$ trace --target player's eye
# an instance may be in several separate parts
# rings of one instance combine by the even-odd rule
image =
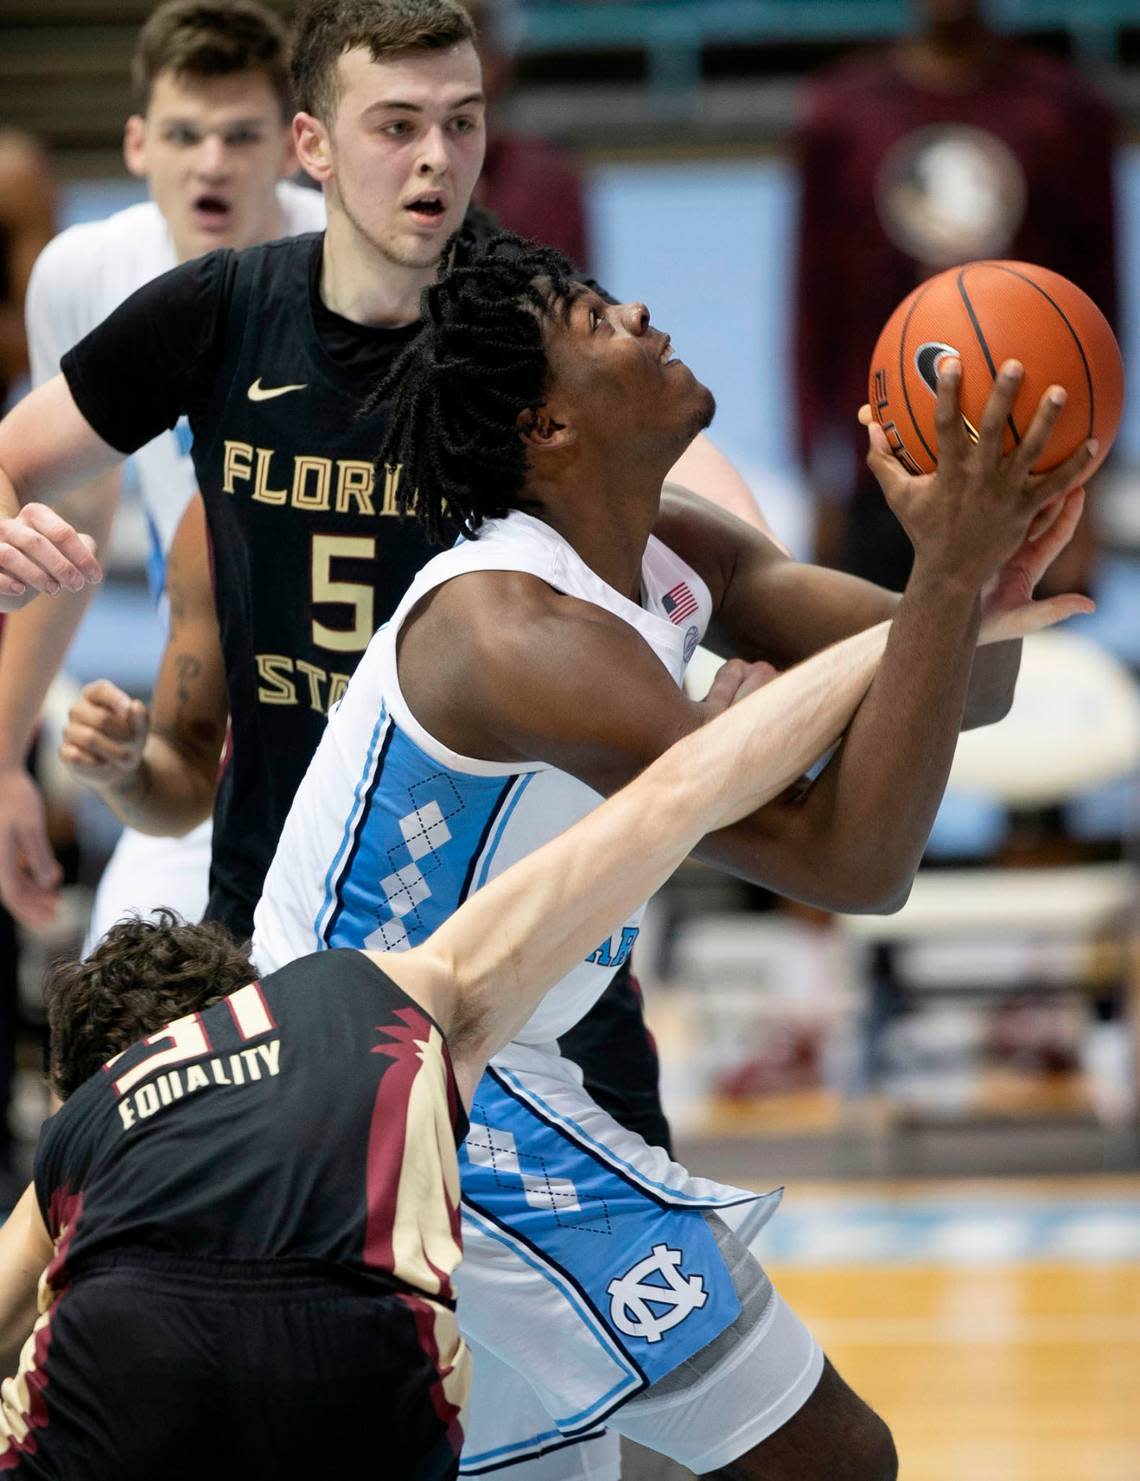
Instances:
[[[601,322],[600,316],[596,311],[591,309],[589,312],[589,326],[591,332],[595,331],[599,326]]]
[[[191,147],[199,142],[200,137],[197,131],[184,125],[169,125],[162,134],[165,140],[179,147]]]
[[[251,146],[260,142],[262,137],[261,133],[258,129],[250,127],[243,127],[228,132],[225,136],[225,141],[228,146],[233,147]]]
[[[411,130],[410,124],[405,120],[394,120],[382,126],[381,132],[390,137],[396,138],[406,136]]]

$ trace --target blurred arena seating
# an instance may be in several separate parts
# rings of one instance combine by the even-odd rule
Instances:
[[[910,1114],[983,1115],[1027,1109],[1079,1116],[1091,1110],[1105,1123],[1126,1125],[1136,1112],[1136,1085],[1128,1070],[1129,935],[1140,900],[1140,865],[1130,856],[1136,827],[1137,779],[1140,768],[1140,693],[1124,664],[1082,636],[1062,630],[1027,639],[1013,709],[1000,725],[979,728],[960,738],[947,796],[982,796],[1003,810],[1003,835],[995,859],[962,867],[928,864],[920,870],[907,903],[893,916],[842,916],[844,936],[858,949],[870,990],[866,1028],[869,1089],[885,1090]],[[951,1001],[968,1006],[956,1021],[972,1052],[972,1072],[957,1079],[957,1093],[934,1095],[920,1032],[892,1055],[889,1038],[905,1018]],[[1126,783],[1115,827],[1094,843],[1076,838],[1064,815],[1082,797],[1111,783]],[[1085,1071],[1083,1084],[1043,1105],[1040,1081],[1080,1063]],[[1015,1086],[1018,1068],[1029,1072],[1034,1091],[1031,1106]],[[996,1057],[1009,1074],[985,1076]],[[1056,1010],[1064,997],[1072,1012],[1066,1016]]]
[[[779,139],[790,127],[796,82],[813,68],[856,45],[896,35],[908,26],[909,0],[583,0],[530,0],[519,5],[519,88],[510,109],[514,123],[577,145],[612,149],[618,127],[624,147],[681,143],[672,132],[683,123],[687,141]],[[5,0],[0,15],[0,113],[36,133],[57,151],[66,151],[69,175],[112,173],[129,101],[125,81],[135,31],[151,7],[149,0]],[[1106,63],[1103,86],[1126,117],[1140,118],[1140,88],[1128,84],[1126,72],[1140,63],[1140,14],[1134,0],[990,0],[992,24],[1092,64]],[[285,0],[270,0],[287,17],[294,7]]]

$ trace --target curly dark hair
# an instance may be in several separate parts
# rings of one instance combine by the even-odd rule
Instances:
[[[503,517],[517,502],[527,471],[526,451],[518,430],[519,414],[543,405],[549,373],[541,323],[569,293],[575,269],[559,251],[501,232],[480,245],[458,233],[445,250],[437,282],[423,292],[421,303],[423,326],[370,397],[364,414],[390,401],[387,436],[378,458],[379,469],[403,467],[396,500],[401,515],[414,515],[431,541],[448,545],[459,532],[473,539],[484,519]]]
[[[49,1083],[63,1100],[118,1052],[179,1018],[204,1008],[257,977],[246,948],[218,923],[187,924],[171,909],[158,909],[149,920],[134,914],[116,923],[86,960],[57,963],[49,972],[44,987],[50,1035]]]

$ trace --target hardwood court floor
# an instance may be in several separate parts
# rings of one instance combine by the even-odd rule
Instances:
[[[900,1455],[900,1476],[909,1481],[1137,1481],[1140,1476],[1140,1260],[1082,1256],[1074,1249],[1072,1258],[865,1261],[817,1264],[772,1259],[767,1266],[781,1291],[815,1331],[843,1376],[891,1423]],[[1121,1210],[1135,1213],[1137,1180],[1065,1180],[1066,1203],[1083,1185],[1102,1208],[1124,1193]],[[640,1451],[627,1459],[624,1481],[673,1481],[689,1473]],[[1020,1179],[1010,1188],[1012,1205],[1049,1188]]]
[[[1140,1270],[1134,1264],[1064,1264],[934,1267],[847,1266],[836,1269],[772,1269],[781,1291],[805,1317],[844,1376],[891,1423],[901,1460],[901,1475],[913,1481],[1134,1481],[1140,1476]]]

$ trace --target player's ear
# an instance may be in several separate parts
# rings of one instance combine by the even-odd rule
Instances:
[[[535,409],[528,408],[519,414],[517,425],[520,437],[527,447],[537,452],[558,450],[569,446],[577,441],[577,433],[573,428],[554,417],[546,405]]]
[[[312,178],[323,184],[333,175],[333,168],[328,130],[319,118],[304,112],[298,112],[292,121],[292,141],[299,164]]]
[[[133,114],[126,121],[123,143],[123,156],[126,167],[131,174],[140,178],[145,175],[145,155],[146,125],[145,120],[141,115]]]

